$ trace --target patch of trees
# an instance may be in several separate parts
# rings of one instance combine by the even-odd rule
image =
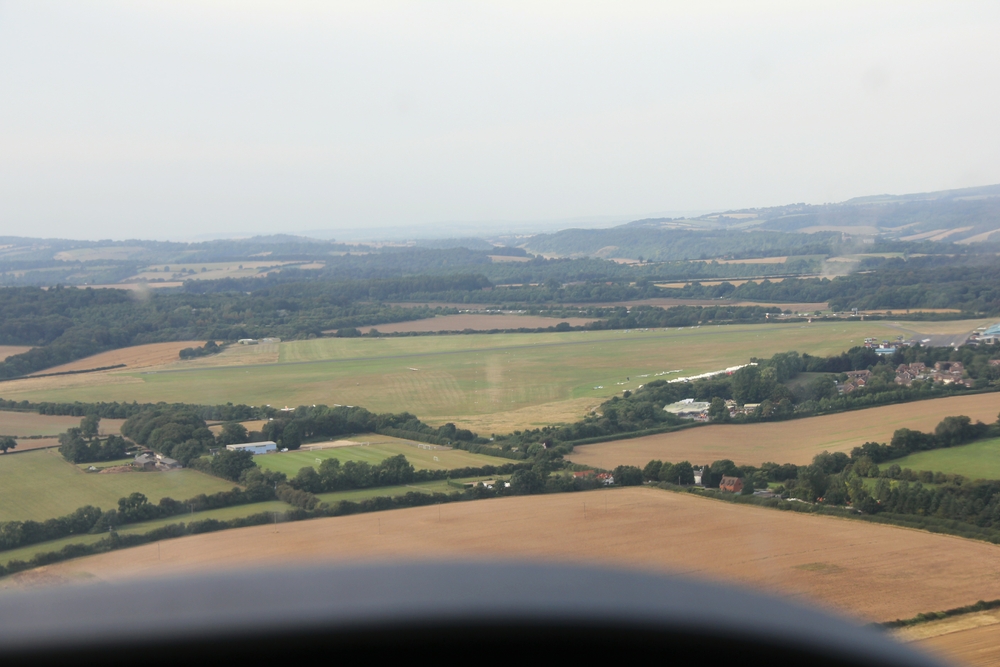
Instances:
[[[941,421],[936,427],[934,433],[926,433],[905,428],[895,431],[891,440],[888,444],[872,442],[866,442],[862,446],[854,448],[851,453],[852,461],[866,457],[875,464],[906,456],[916,452],[957,446],[969,443],[982,438],[1000,436],[1000,424],[988,425],[978,421],[973,423],[968,416],[950,416]]]
[[[984,255],[879,259],[870,270],[836,278],[789,278],[779,282],[764,281],[760,283],[748,282],[738,286],[727,283],[710,287],[696,283],[674,291],[675,295],[682,298],[722,298],[784,302],[828,302],[833,310],[844,311],[856,308],[863,310],[905,310],[911,308],[956,308],[969,313],[1000,314],[1000,267],[995,258]]]
[[[194,411],[184,407],[157,407],[131,416],[122,424],[121,433],[135,442],[179,461],[182,465],[187,466],[195,459],[208,452],[209,448],[215,445],[216,440],[203,418]]]
[[[185,348],[179,351],[179,357],[182,359],[190,359],[213,355],[221,352],[223,348],[214,341],[209,340],[202,347]]]
[[[415,416],[409,413],[373,413],[361,407],[333,406],[318,405],[313,407],[301,406],[291,413],[281,413],[263,427],[262,433],[264,437],[290,449],[297,449],[303,442],[318,438],[326,438],[355,433],[374,432],[416,439],[434,444],[471,443],[476,441],[476,435],[469,430],[461,429],[450,423],[435,429],[423,423]],[[487,442],[480,438],[479,443]]]
[[[122,437],[111,435],[102,440],[99,436],[99,417],[89,415],[83,418],[80,426],[71,428],[59,436],[59,452],[68,461],[75,463],[85,463],[105,461],[120,459],[126,456],[129,443]]]
[[[767,321],[766,316],[770,314],[781,314],[781,309],[777,307],[743,306],[676,306],[665,309],[651,306],[635,306],[630,309],[623,307],[615,309],[606,319],[588,324],[583,328],[590,329],[618,329],[684,327],[711,323],[734,322],[746,323]]]

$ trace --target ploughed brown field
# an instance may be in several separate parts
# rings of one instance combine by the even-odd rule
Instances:
[[[988,423],[996,421],[1000,410],[1000,392],[936,399],[781,422],[750,424],[713,424],[680,431],[577,447],[567,458],[576,463],[607,469],[620,465],[642,466],[654,459],[673,462],[686,460],[696,464],[705,464],[729,458],[738,464],[759,465],[764,462],[808,464],[815,455],[825,450],[847,452],[867,441],[888,442],[896,429],[903,428],[931,432],[944,417],[962,415]]]
[[[599,564],[622,568],[633,568],[729,582],[846,614],[863,621],[884,621],[1000,597],[1000,547],[981,542],[882,525],[737,505],[649,488],[625,488],[582,493],[505,498],[239,529],[188,537],[61,563],[5,579],[3,585],[12,586],[88,579],[112,580],[218,569],[288,567],[307,562],[367,563],[373,560],[470,559],[522,559]]]
[[[129,368],[139,368],[164,365],[179,360],[179,353],[182,349],[202,346],[206,341],[181,341],[148,344],[118,349],[94,355],[55,367],[45,369],[37,373],[44,374],[101,368],[123,364]]]
[[[557,318],[527,315],[505,314],[494,315],[469,313],[465,314],[448,315],[406,322],[390,323],[358,328],[364,334],[374,328],[383,333],[462,331],[468,329],[480,331],[527,328],[531,329],[553,327],[562,322],[566,322],[572,326],[580,326],[593,322],[594,318]]]

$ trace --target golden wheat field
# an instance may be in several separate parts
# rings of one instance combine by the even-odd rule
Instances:
[[[577,447],[568,458],[576,463],[609,469],[619,465],[643,466],[653,459],[675,462],[686,460],[699,464],[725,459],[741,464],[759,465],[764,462],[808,464],[816,454],[825,451],[847,451],[868,441],[888,442],[896,429],[906,427],[914,430],[931,431],[945,416],[964,415],[987,423],[996,421],[1000,412],[1000,394],[989,393],[928,400],[788,421],[751,424],[713,424],[675,432]]]
[[[177,539],[52,565],[30,574],[30,581],[109,580],[236,567],[292,566],[296,563],[439,559],[523,559],[597,564],[662,572],[729,582],[847,614],[860,620],[883,621],[1000,597],[1000,546],[901,528],[731,504],[648,488],[626,488],[582,493],[496,499],[240,529]],[[7,586],[19,586],[19,575],[5,580]]]
[[[123,364],[130,369],[158,366],[179,360],[179,351],[185,348],[204,346],[205,341],[181,341],[175,342],[156,343],[118,349],[83,358],[69,363],[39,371],[40,374],[45,374],[103,368]]]
[[[32,349],[30,346],[22,346],[4,345],[0,347],[0,361],[7,359],[8,357],[24,353]]]

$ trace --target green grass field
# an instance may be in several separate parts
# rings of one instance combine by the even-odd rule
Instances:
[[[121,528],[118,533],[123,535],[128,534],[143,533],[169,524],[186,523],[208,519],[226,520],[248,516],[264,512],[284,512],[292,506],[280,501],[271,501],[180,515],[158,520],[133,524]],[[106,537],[107,533],[91,535],[77,535],[7,551],[0,552],[0,564],[15,560],[28,560],[36,554],[59,550],[70,544],[89,544]]]
[[[462,490],[442,480],[415,484],[372,488],[328,493],[316,495],[324,502],[331,503],[339,501],[359,501],[376,497],[392,497],[404,495],[409,492],[424,493],[429,494],[458,492]],[[484,478],[469,478],[466,482],[475,479],[486,479]]]
[[[4,389],[4,398],[64,401],[124,400],[202,403],[234,403],[283,405],[331,404],[362,405],[374,411],[409,411],[434,424],[452,420],[488,434],[494,426],[484,416],[521,412],[495,428],[497,433],[533,425],[578,419],[589,405],[650,380],[666,370],[691,375],[724,368],[791,349],[817,355],[837,353],[862,342],[866,336],[893,337],[900,331],[881,322],[822,322],[785,324],[709,326],[679,330],[570,332],[564,333],[427,336],[374,339],[321,339],[280,343],[277,363],[257,363],[239,350],[225,352],[190,369],[104,374],[83,379],[71,376],[46,382],[14,383]],[[218,366],[230,359],[234,366]]]
[[[84,505],[92,505],[107,509],[116,508],[118,499],[134,492],[142,492],[154,503],[165,496],[181,500],[203,493],[213,493],[231,489],[233,484],[193,470],[181,470],[166,472],[110,474],[87,473],[74,464],[67,462],[54,450],[41,450],[17,454],[0,456],[0,521],[33,519],[42,520],[67,514]]]
[[[915,471],[930,470],[929,471],[959,474],[971,479],[1000,479],[1000,438],[979,441],[957,447],[922,452],[887,462],[879,467],[886,467],[894,463],[903,468],[909,468]]]
[[[506,459],[470,453],[463,450],[422,450],[413,445],[399,444],[380,444],[368,446],[341,447],[310,451],[295,451],[255,456],[254,460],[262,468],[283,472],[293,478],[302,467],[311,466],[318,469],[322,460],[335,458],[344,463],[348,461],[362,461],[372,464],[402,453],[416,469],[443,470],[490,465],[498,466],[512,461]]]

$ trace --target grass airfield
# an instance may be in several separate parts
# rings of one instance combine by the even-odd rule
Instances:
[[[114,401],[271,404],[275,406],[321,404],[361,405],[375,411],[410,412],[432,424],[450,422],[486,434],[574,421],[609,397],[659,377],[665,379],[717,370],[791,349],[816,355],[835,354],[861,343],[865,337],[893,338],[900,333],[900,324],[848,321],[782,324],[706,326],[696,328],[527,334],[460,335],[346,339],[326,338],[261,346],[232,346],[219,355],[191,361],[173,361],[141,370],[124,369],[83,375],[24,379],[4,385],[2,398],[41,401]],[[976,326],[972,321],[944,323],[961,331]]]

